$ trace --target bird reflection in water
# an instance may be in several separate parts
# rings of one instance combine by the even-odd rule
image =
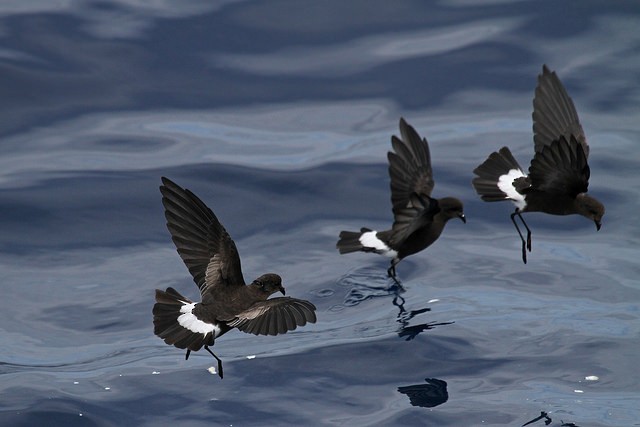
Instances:
[[[406,291],[404,288],[392,279],[382,275],[376,270],[371,267],[364,267],[351,272],[341,278],[338,282],[342,286],[349,288],[343,305],[349,307],[357,305],[366,300],[375,298],[392,296],[395,297]]]
[[[398,392],[406,395],[409,397],[411,405],[420,407],[431,408],[445,403],[448,399],[447,384],[445,381],[434,378],[425,378],[426,384],[420,384],[398,387]]]
[[[359,304],[368,299],[383,297],[393,297],[392,303],[399,309],[397,317],[397,321],[400,325],[398,331],[398,335],[408,341],[412,340],[419,334],[424,331],[440,326],[451,324],[455,322],[429,322],[410,326],[410,322],[415,316],[432,310],[428,307],[408,311],[405,307],[406,300],[401,295],[406,292],[404,287],[395,279],[380,275],[378,271],[370,267],[364,267],[351,272],[342,278],[337,282],[341,285],[350,288],[344,302],[344,306],[351,307]]]
[[[549,425],[553,422],[553,421],[545,411],[541,411],[541,415],[533,419],[522,425],[522,427],[524,427],[528,425],[530,425],[539,421],[544,420],[544,424],[548,426]],[[557,424],[560,427],[580,427],[576,424],[571,422],[565,423],[565,422],[561,420],[559,425]]]
[[[392,303],[399,308],[399,312],[397,316],[397,320],[401,326],[398,331],[398,335],[408,341],[413,340],[417,335],[426,330],[432,329],[438,326],[448,325],[455,322],[429,322],[411,326],[409,326],[409,321],[416,315],[431,311],[431,308],[426,307],[421,309],[408,311],[404,308],[405,300],[398,292],[393,299]]]

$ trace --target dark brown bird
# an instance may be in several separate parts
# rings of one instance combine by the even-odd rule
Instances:
[[[520,213],[525,212],[542,212],[554,215],[579,214],[593,221],[599,231],[605,210],[604,204],[587,194],[590,169],[587,160],[589,153],[589,147],[572,100],[567,93],[559,78],[544,65],[542,74],[538,76],[538,82],[533,103],[533,125],[535,154],[531,162],[527,176],[506,146],[491,154],[488,159],[473,171],[477,176],[473,181],[473,186],[482,199],[489,202],[511,200],[517,208],[511,215],[511,219],[522,241],[522,260],[526,263],[526,250],[531,251],[531,232]],[[515,220],[515,216],[519,217],[527,232],[526,241]]]
[[[336,246],[341,254],[359,251],[377,253],[391,258],[391,264],[387,272],[390,277],[396,279],[395,267],[403,258],[421,251],[435,242],[439,237],[448,221],[454,217],[466,222],[461,201],[451,197],[437,199],[430,197],[434,185],[428,141],[421,137],[402,117],[399,124],[401,139],[395,136],[391,138],[393,152],[388,152],[388,156],[392,206],[394,221],[391,229],[380,232],[366,228],[361,228],[360,232],[342,231]]]
[[[240,259],[234,242],[211,210],[194,194],[163,177],[160,189],[168,228],[178,252],[186,265],[201,293],[202,302],[193,302],[170,287],[165,291],[156,290],[156,303],[153,308],[154,322],[154,333],[167,343],[181,349],[187,349],[186,360],[192,351],[197,351],[204,347],[218,362],[218,375],[223,378],[222,361],[210,349],[216,339],[234,327],[244,332],[260,335],[275,335],[285,333],[305,324],[316,322],[315,306],[308,301],[286,297],[267,299],[275,292],[286,294],[279,275],[271,273],[264,274],[246,286],[242,273]]]

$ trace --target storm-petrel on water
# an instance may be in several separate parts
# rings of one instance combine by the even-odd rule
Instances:
[[[525,174],[506,146],[491,154],[488,159],[473,171],[477,176],[473,181],[473,186],[482,199],[489,202],[511,200],[517,208],[511,215],[511,219],[522,241],[522,260],[526,263],[526,250],[531,251],[531,232],[520,213],[525,212],[542,212],[555,215],[579,214],[594,221],[598,231],[601,226],[601,221],[605,211],[604,204],[587,194],[590,169],[587,162],[589,147],[574,105],[558,77],[544,65],[542,74],[538,76],[538,82],[533,103],[533,125],[535,153],[529,168],[529,175]],[[515,216],[519,217],[527,232],[526,241],[515,220]]]
[[[453,218],[459,218],[464,222],[463,204],[459,199],[448,197],[437,199],[430,197],[434,186],[429,147],[426,139],[421,137],[402,117],[399,124],[401,139],[395,136],[391,137],[393,152],[388,152],[391,197],[394,222],[391,229],[380,232],[366,228],[361,228],[360,232],[342,231],[336,246],[341,254],[359,251],[377,253],[391,258],[391,264],[387,272],[397,283],[395,267],[402,259],[425,249],[438,239],[448,221]]]
[[[168,228],[178,252],[200,290],[202,301],[197,303],[185,297],[169,286],[166,291],[156,290],[156,303],[153,308],[154,322],[154,333],[167,343],[181,349],[187,349],[186,360],[192,351],[197,351],[204,347],[218,362],[218,375],[223,378],[222,361],[210,349],[216,339],[234,327],[244,332],[259,335],[275,335],[285,333],[309,322],[316,323],[315,306],[308,301],[286,297],[267,299],[272,293],[279,292],[286,294],[280,276],[272,273],[264,274],[247,286],[242,275],[240,258],[234,242],[211,210],[192,192],[163,177],[160,189]]]

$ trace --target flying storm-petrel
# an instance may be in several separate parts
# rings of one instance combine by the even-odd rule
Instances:
[[[397,283],[395,267],[402,259],[425,249],[438,239],[448,221],[453,218],[459,218],[466,223],[462,202],[456,198],[448,197],[437,199],[430,197],[434,185],[429,148],[426,138],[422,138],[402,117],[399,124],[401,139],[395,136],[391,137],[393,152],[388,152],[391,197],[394,222],[391,229],[380,232],[366,228],[361,228],[360,232],[342,231],[337,242],[337,248],[341,254],[359,251],[377,253],[391,258],[391,264],[387,272]]]
[[[605,210],[604,204],[587,194],[590,169],[587,162],[589,147],[574,105],[558,77],[544,65],[542,74],[538,76],[538,81],[533,102],[533,125],[535,153],[529,168],[529,175],[525,174],[506,146],[491,154],[488,159],[474,170],[477,177],[473,179],[473,186],[482,199],[489,202],[510,200],[517,206],[511,215],[511,219],[522,241],[522,260],[526,263],[526,250],[531,251],[531,232],[520,213],[525,212],[542,212],[555,215],[579,214],[593,221],[599,231]],[[515,216],[519,217],[527,232],[526,241],[515,220]]]
[[[197,351],[204,347],[218,362],[218,375],[223,378],[222,361],[210,349],[216,339],[234,327],[244,332],[259,335],[275,335],[285,333],[305,324],[316,322],[315,307],[311,302],[288,297],[268,298],[272,293],[279,292],[286,294],[279,275],[271,273],[260,276],[249,285],[245,285],[239,255],[232,239],[211,210],[192,192],[163,177],[160,189],[168,228],[178,252],[200,290],[202,301],[197,303],[185,297],[169,286],[166,291],[156,290],[156,303],[153,308],[154,322],[154,333],[167,343],[181,349],[187,349],[186,360],[192,351]]]

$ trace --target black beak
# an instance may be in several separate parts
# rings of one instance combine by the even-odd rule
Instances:
[[[466,218],[464,214],[460,214],[459,217],[462,221],[462,222],[466,224]]]
[[[284,295],[286,295],[285,290],[283,286],[280,286],[280,292]]]
[[[597,230],[598,231],[600,230],[601,226],[601,222],[597,220],[594,220]]]

